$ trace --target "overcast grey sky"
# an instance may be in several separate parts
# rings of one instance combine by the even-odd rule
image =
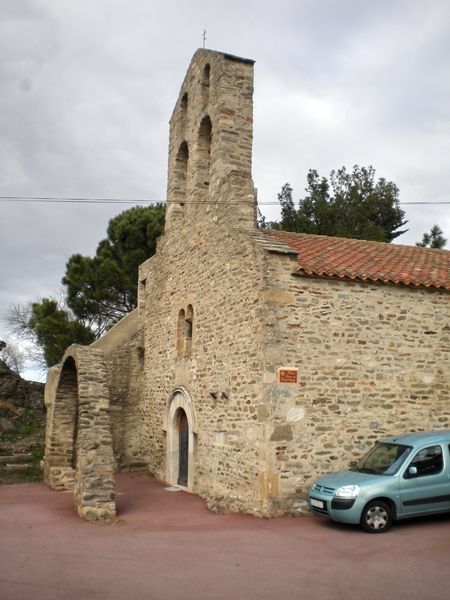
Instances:
[[[347,0],[207,1],[193,0],[0,0],[0,196],[37,196],[137,198],[165,201],[169,118],[192,55],[202,43],[203,28],[207,30],[207,47],[255,59],[255,118],[253,175],[260,203],[274,201],[283,183],[290,182],[296,199],[303,194],[308,169],[316,168],[322,176],[341,166],[373,165],[379,175],[398,184],[401,202],[450,201],[450,2],[446,0]],[[92,254],[105,233],[108,220],[128,206],[0,203],[0,313],[9,306],[57,291],[67,259],[72,253]],[[397,243],[413,244],[436,223],[450,239],[450,205],[404,205],[410,230]],[[261,207],[268,218],[277,217],[276,207]],[[0,340],[5,331],[0,321]]]

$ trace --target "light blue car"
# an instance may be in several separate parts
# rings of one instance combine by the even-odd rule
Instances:
[[[308,495],[308,505],[311,512],[343,523],[358,524],[367,532],[378,533],[387,531],[395,520],[450,511],[450,431],[437,431],[406,434],[389,437],[378,443],[350,470],[327,474],[320,477],[311,488]]]

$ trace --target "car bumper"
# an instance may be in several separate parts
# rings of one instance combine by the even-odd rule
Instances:
[[[327,517],[339,522],[354,524],[359,524],[362,510],[364,504],[362,500],[357,497],[352,499],[340,498],[334,496],[322,494],[312,490],[308,495],[308,509],[314,514]]]

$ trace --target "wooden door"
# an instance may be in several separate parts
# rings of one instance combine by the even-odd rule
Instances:
[[[188,461],[189,439],[189,428],[186,413],[182,410],[180,410],[179,427],[179,460],[178,485],[187,486],[188,480]]]

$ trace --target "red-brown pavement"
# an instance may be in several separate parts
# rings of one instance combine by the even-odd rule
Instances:
[[[356,527],[345,527],[314,516],[295,518],[261,519],[239,514],[212,514],[200,498],[181,491],[168,491],[163,484],[145,475],[122,474],[117,477],[119,522],[111,526],[85,523],[74,513],[72,493],[54,491],[41,484],[0,485],[0,600],[82,600],[86,599],[129,600],[232,600],[299,599],[330,600],[349,599],[442,600],[450,597],[450,515],[399,523],[388,533],[380,535],[365,534]]]

